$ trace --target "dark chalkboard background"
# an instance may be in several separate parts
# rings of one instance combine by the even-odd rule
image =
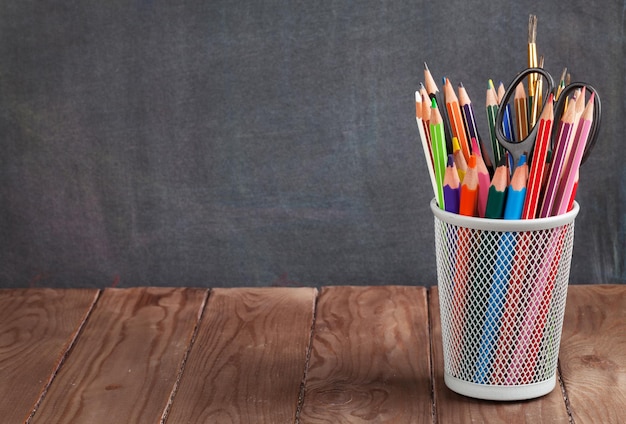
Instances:
[[[545,56],[545,68],[557,76],[566,65],[574,78],[594,84],[602,96],[604,113],[600,142],[582,171],[571,283],[626,283],[626,173],[623,160],[626,108],[625,19],[623,2],[592,0],[565,2],[527,1],[463,1],[433,2],[389,1],[93,1],[2,1],[0,20],[0,286],[62,286],[96,287],[149,285],[239,286],[353,284],[435,284],[433,220],[428,204],[432,196],[414,118],[414,92],[422,79],[425,60],[436,78],[446,76],[465,85],[477,108],[485,135],[484,94],[488,78],[507,83],[526,65],[528,15],[538,15],[538,51]]]

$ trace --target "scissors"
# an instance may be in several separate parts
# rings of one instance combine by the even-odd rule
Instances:
[[[589,84],[582,82],[575,82],[568,85],[563,89],[554,105],[554,121],[558,122],[564,112],[568,95],[576,90],[584,87],[586,91],[594,93],[594,113],[593,120],[583,155],[581,165],[587,159],[597,140],[601,117],[601,105],[600,98],[595,88]],[[531,154],[534,146],[539,126],[538,121],[532,128],[525,139],[518,141],[514,141],[507,138],[503,130],[504,107],[500,107],[496,116],[495,127],[495,135],[500,145],[504,148],[511,154],[513,161],[513,166],[516,166],[522,154]],[[507,105],[515,91],[517,85],[525,79],[531,74],[539,74],[544,77],[547,83],[547,93],[554,93],[555,87],[554,80],[550,74],[542,68],[527,68],[518,74],[509,85],[501,101],[501,106]],[[551,146],[554,147],[555,140],[558,135],[559,125],[553,125],[550,140]]]

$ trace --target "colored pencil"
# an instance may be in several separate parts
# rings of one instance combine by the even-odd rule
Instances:
[[[451,342],[452,348],[451,367],[453,375],[457,375],[465,368],[462,364],[467,364],[467,360],[463,361],[465,357],[467,349],[463,342],[467,337],[466,319],[471,319],[472,315],[468,311],[468,303],[471,289],[470,284],[470,276],[473,263],[470,259],[477,242],[475,231],[465,227],[458,227],[457,251],[454,272],[454,286],[452,302],[453,310],[451,328]],[[468,164],[468,169],[460,189],[459,204],[459,213],[465,215],[476,216],[478,177],[476,167],[476,156],[471,154]]]
[[[429,149],[432,157],[432,143],[430,135],[430,127],[431,105],[431,100],[423,84],[420,82],[420,87],[421,103],[422,107],[421,114],[422,123],[424,128],[424,132],[429,143]]]
[[[527,161],[525,154],[522,154],[515,170],[507,191],[507,199],[504,212],[504,219],[521,219],[527,191],[527,182],[529,174]]]
[[[528,117],[528,109],[527,98],[525,90],[523,84],[520,83],[516,88],[514,99],[515,112],[516,124],[516,132],[519,140],[524,140],[528,135],[529,128]]]
[[[495,264],[489,287],[489,291],[485,313],[485,318],[483,322],[478,351],[478,357],[476,369],[473,379],[475,383],[486,384],[489,378],[489,371],[494,363],[497,350],[496,344],[501,324],[510,271],[516,254],[515,249],[515,234],[511,232],[505,232],[500,235],[497,246]]]
[[[499,106],[496,93],[491,80],[489,80],[488,87],[486,91],[486,110],[488,122],[491,145],[495,163],[500,163],[500,160],[504,154],[504,150],[500,144],[496,137],[495,127],[496,117],[498,112]]]
[[[575,195],[578,182],[578,176],[580,167],[593,120],[594,108],[594,94],[592,93],[580,119],[572,145],[572,150],[570,154],[570,159],[565,169],[557,197],[557,201],[553,211],[553,215],[559,215],[565,213],[571,209]]]
[[[502,157],[500,162],[495,172],[489,188],[488,197],[486,206],[485,217],[492,219],[499,219],[503,218],[506,199],[506,192],[508,185],[509,170],[508,169],[506,157]]]
[[[527,382],[534,382],[537,366],[537,362],[540,352],[545,351],[545,345],[550,343],[544,341],[544,334],[547,326],[553,325],[553,322],[547,322],[550,316],[549,312],[554,294],[557,275],[557,269],[562,256],[565,238],[564,233],[567,227],[558,227],[553,229],[550,239],[547,244],[547,250],[541,261],[536,279],[538,282],[538,286],[543,285],[542,290],[537,290],[538,298],[534,298],[539,302],[535,304],[537,311],[533,321],[530,321],[532,328],[532,335],[529,340],[534,341],[534,343],[530,343],[524,356],[526,360],[524,376]],[[525,318],[530,318],[530,314],[527,313]]]
[[[471,279],[470,275],[473,263],[470,259],[477,242],[475,231],[465,227],[458,227],[456,261],[454,265],[454,286],[452,303],[453,309],[451,328],[451,342],[453,354],[451,358],[451,367],[453,375],[457,375],[463,369],[462,364],[468,362],[463,360],[467,347],[462,345],[467,336],[466,318],[472,318],[467,306],[471,289],[470,284]],[[468,162],[468,168],[461,186],[459,200],[459,214],[470,216],[476,216],[478,179],[476,165],[476,156],[472,153]]]
[[[424,63],[424,81],[425,87],[428,93],[431,98],[436,97],[436,94],[440,92],[439,91],[438,87],[426,63]]]
[[[459,210],[460,192],[460,181],[454,160],[453,155],[449,153],[446,170],[443,182],[443,187],[445,210],[452,213],[458,214]]]
[[[416,112],[416,121],[421,142],[429,176],[434,196],[437,197],[437,185],[434,168],[432,152],[429,140],[425,133],[421,115],[422,107],[421,96],[418,90],[415,92]]]
[[[512,113],[510,103],[502,104],[505,92],[504,84],[500,81],[497,90],[498,102],[500,103],[499,107],[504,108],[503,121],[502,123],[503,127],[503,133],[509,140],[514,141],[516,140],[515,132],[514,130]],[[519,140],[523,140],[520,137]]]
[[[524,278],[526,270],[528,249],[527,243],[528,233],[519,233],[520,241],[510,240],[511,263],[504,262],[501,269],[509,275],[497,276],[503,280],[508,280],[505,303],[502,311],[501,322],[491,373],[491,383],[496,384],[503,384],[505,381],[508,363],[507,358],[513,346],[515,339],[515,332],[521,312],[519,308],[521,296],[526,287]],[[507,191],[504,219],[521,219],[528,174],[528,165],[526,161],[526,155],[522,154],[520,158]],[[506,251],[502,251],[500,258],[506,258]],[[506,268],[505,264],[509,265],[510,269]]]
[[[452,297],[452,314],[449,332],[449,336],[451,348],[450,365],[452,375],[459,376],[459,372],[462,368],[463,350],[463,339],[466,331],[467,303],[469,280],[469,276],[471,264],[470,257],[475,244],[475,231],[466,227],[458,227],[457,234],[457,241],[455,244],[457,248],[455,260],[453,263],[454,271]]]
[[[468,168],[462,184],[461,183],[460,195],[459,214],[467,216],[477,216],[478,198],[478,191],[479,181],[476,157],[476,155],[472,153],[468,162]]]
[[[554,203],[557,196],[557,190],[562,174],[568,150],[570,145],[575,116],[575,108],[571,107],[566,109],[559,123],[559,125],[555,148],[553,152],[551,163],[544,193],[542,197],[542,201],[539,216],[542,218],[551,216]]]
[[[476,152],[476,166],[478,174],[479,185],[478,186],[478,198],[477,211],[479,217],[485,217],[486,208],[490,184],[490,174],[485,164],[481,150],[475,137],[471,139],[473,153]]]
[[[464,123],[470,142],[470,147],[472,147],[472,152],[474,153],[478,152],[482,157],[491,175],[493,170],[493,166],[488,154],[485,149],[478,132],[478,128],[476,122],[474,109],[470,98],[465,88],[462,83],[459,83],[458,90],[460,107],[463,113]],[[472,137],[476,139],[478,143],[479,149],[475,152],[471,144]]]
[[[467,170],[467,162],[463,153],[460,146],[458,139],[454,136],[452,142],[453,150],[453,154],[455,163],[460,180],[462,182],[464,178],[465,174]]]
[[[514,256],[514,245],[515,241],[513,233],[507,232],[502,234],[499,238],[493,277],[489,283],[490,287],[482,330],[480,338],[480,346],[478,350],[478,358],[476,370],[474,376],[474,382],[481,384],[487,384],[492,363],[495,359],[494,354],[495,342],[497,338],[508,281],[508,276]],[[503,213],[509,174],[507,165],[508,157],[503,157],[495,172],[489,191],[489,195],[485,217],[498,219],[503,217]],[[487,252],[491,251],[490,246],[487,246]]]
[[[445,210],[445,206],[443,192],[443,178],[445,173],[447,154],[442,117],[438,109],[436,100],[434,97],[431,101],[431,111],[430,128],[433,157],[434,169],[437,187],[437,198],[439,207],[443,210]]]
[[[463,115],[464,126],[467,132],[469,141],[471,138],[479,139],[475,116],[471,100],[465,88],[461,82],[458,87],[459,98],[459,102]],[[472,153],[476,153],[473,150]]]
[[[553,94],[550,93],[548,100],[543,110],[539,120],[537,133],[533,153],[531,159],[531,165],[527,190],[522,217],[524,219],[532,219],[536,217],[544,174],[546,165],[547,154],[550,147],[550,139],[554,116],[553,115]]]
[[[573,209],[573,204],[575,200],[577,190],[579,181],[579,170],[578,172],[577,170],[575,179],[572,187],[572,191],[570,196],[570,200],[568,206],[566,210],[568,212]]]
[[[536,366],[536,360],[541,347],[543,336],[554,289],[556,274],[556,270],[562,251],[564,238],[562,234],[566,227],[558,227],[551,230],[550,238],[546,243],[544,253],[535,259],[539,260],[535,265],[532,280],[535,283],[528,287],[530,293],[527,299],[527,305],[523,315],[523,320],[518,331],[518,337],[511,356],[511,360],[507,372],[508,384],[529,384],[533,382]]]
[[[451,132],[452,138],[456,137],[460,145],[466,161],[469,159],[470,152],[470,148],[458,98],[449,79],[447,79],[443,89],[446,107],[450,123]]]
[[[444,134],[444,141],[451,141],[451,137],[450,124],[448,116],[445,109],[445,103],[442,94],[439,90],[430,70],[424,61],[424,71],[425,87],[428,94],[431,99],[436,99],[438,108],[442,119],[442,123]]]

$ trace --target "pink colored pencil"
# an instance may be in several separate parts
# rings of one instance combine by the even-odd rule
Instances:
[[[477,209],[479,217],[485,217],[487,201],[489,192],[490,182],[490,175],[482,156],[480,147],[476,138],[471,138],[472,152],[476,154],[476,166],[478,174],[478,202]]]
[[[540,264],[531,276],[534,281],[531,291],[527,298],[527,305],[523,315],[523,322],[521,323],[507,372],[507,384],[529,384],[533,381],[537,355],[540,350],[545,322],[539,319],[546,316],[551,302],[556,276],[556,266],[562,251],[563,238],[562,233],[565,228],[555,228],[552,233],[546,245],[546,250],[540,260]]]
[[[593,119],[594,105],[594,94],[592,93],[581,117],[573,142],[571,154],[563,176],[557,197],[557,201],[553,210],[553,215],[559,215],[565,213],[570,209],[573,202],[578,181],[578,173],[590,131]]]

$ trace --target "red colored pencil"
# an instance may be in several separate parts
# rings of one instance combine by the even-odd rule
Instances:
[[[526,196],[522,215],[522,219],[535,219],[539,203],[543,179],[545,173],[548,150],[550,147],[550,138],[554,118],[553,103],[553,94],[550,93],[539,119],[539,125],[531,161],[531,165]]]

